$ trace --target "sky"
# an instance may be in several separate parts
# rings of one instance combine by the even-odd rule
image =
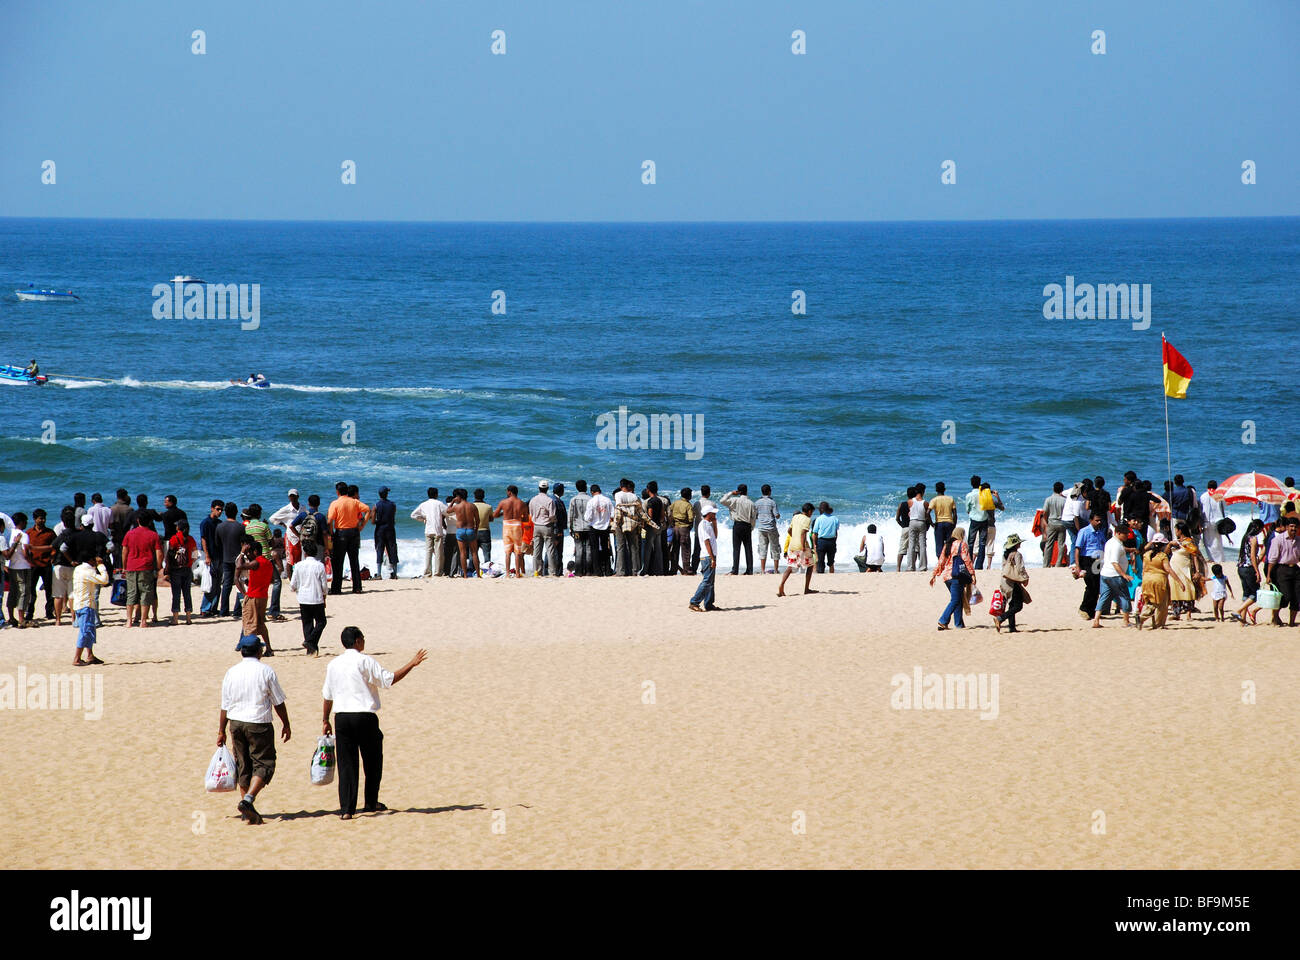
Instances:
[[[473,2],[469,0],[328,0],[52,2],[0,0],[0,216],[258,219],[520,221],[917,220],[1300,215],[1299,2],[990,0],[805,0],[801,2]],[[493,30],[505,31],[505,55],[491,53]],[[343,161],[356,163],[356,184],[341,183]],[[1094,30],[1105,30],[1106,54],[1092,53]],[[192,31],[202,29],[207,52],[192,53]],[[942,164],[955,162],[956,183],[941,183]],[[1240,182],[1246,160],[1255,162],[1256,184]],[[794,30],[806,35],[806,54],[792,53]],[[641,182],[645,160],[655,162],[655,184]],[[56,183],[42,184],[43,164],[51,159]]]

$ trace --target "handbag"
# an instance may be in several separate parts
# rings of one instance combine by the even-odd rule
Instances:
[[[1229,535],[1236,530],[1237,526],[1231,518],[1225,517],[1216,522],[1216,528],[1219,534],[1223,536]]]
[[[118,606],[125,606],[127,597],[127,587],[124,577],[119,577],[114,580],[110,595],[110,604]]]

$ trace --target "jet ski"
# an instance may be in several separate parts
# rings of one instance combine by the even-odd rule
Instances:
[[[28,372],[27,368],[15,365],[0,365],[0,382],[8,383],[41,385],[47,382],[47,377],[38,373],[34,375]]]
[[[269,389],[271,384],[264,374],[256,373],[242,379],[231,379],[230,383],[235,386],[256,389]]]

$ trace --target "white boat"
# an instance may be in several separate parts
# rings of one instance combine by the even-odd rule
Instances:
[[[63,292],[46,289],[37,289],[33,284],[27,288],[13,291],[20,301],[65,302],[80,301],[79,297],[70,291]]]
[[[188,275],[178,275],[171,278],[170,282],[177,283],[186,283],[207,284],[206,280]]]
[[[231,385],[254,389],[269,389],[271,384],[264,374],[256,374],[240,380],[232,379],[230,381]]]

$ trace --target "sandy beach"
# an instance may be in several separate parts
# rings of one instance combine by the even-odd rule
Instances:
[[[337,654],[339,629],[356,623],[368,634],[367,651],[393,670],[424,645],[430,660],[384,696],[385,770],[381,797],[390,810],[340,822],[335,786],[311,786],[307,766],[320,729],[321,684],[328,659],[304,656],[292,592],[284,591],[289,623],[270,625],[279,655],[271,659],[287,695],[294,739],[280,746],[276,776],[257,802],[267,823],[248,827],[235,814],[235,794],[207,794],[201,779],[215,744],[221,678],[236,658],[234,621],[127,631],[120,610],[109,607],[96,651],[108,665],[74,672],[72,627],[0,631],[0,674],[101,674],[104,708],[96,721],[75,710],[0,710],[0,845],[15,868],[612,867],[923,867],[1292,868],[1300,866],[1296,733],[1299,630],[1214,624],[1207,614],[1156,633],[1108,626],[1092,631],[1075,610],[1083,588],[1065,570],[1034,571],[1019,635],[997,634],[981,609],[965,631],[935,631],[946,595],[922,573],[814,577],[821,594],[777,599],[775,577],[719,577],[717,613],[687,611],[696,578],[487,582],[401,580],[371,583],[365,595],[331,598],[323,652]],[[897,710],[895,676],[927,673],[997,676],[997,717],[969,709]],[[1255,703],[1243,702],[1243,684],[1253,684]]]

